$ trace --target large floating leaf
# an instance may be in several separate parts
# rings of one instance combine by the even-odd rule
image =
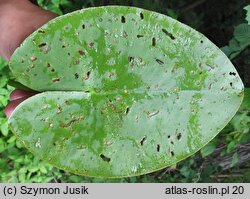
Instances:
[[[87,9],[74,12],[70,14],[56,18],[29,36],[15,52],[11,59],[10,67],[19,82],[32,89],[44,92],[25,101],[15,110],[9,119],[10,126],[13,131],[24,143],[28,149],[41,158],[58,167],[74,173],[91,176],[118,177],[144,174],[173,164],[189,156],[197,151],[210,141],[233,117],[240,105],[243,97],[243,85],[234,67],[225,55],[212,43],[205,37],[191,28],[175,20],[160,14],[136,8],[111,6]]]

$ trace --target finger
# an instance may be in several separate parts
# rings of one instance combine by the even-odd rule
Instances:
[[[36,92],[26,91],[18,89],[14,90],[10,95],[10,101],[13,101],[21,98],[30,97],[38,93]]]
[[[9,117],[18,105],[28,98],[29,97],[22,97],[24,98],[20,98],[12,101],[6,106],[5,111],[6,116]]]

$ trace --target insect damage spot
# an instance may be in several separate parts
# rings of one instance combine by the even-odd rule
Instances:
[[[145,142],[147,138],[145,135],[140,142],[140,144],[142,147]]]
[[[80,62],[80,60],[78,59],[74,60],[73,63],[74,65],[78,65]]]
[[[81,55],[85,55],[85,52],[83,50],[79,50],[78,53]]]
[[[77,73],[74,74],[76,80],[77,79],[79,78],[79,74]]]
[[[45,31],[41,29],[37,31],[39,32],[37,33],[43,33],[41,34],[45,33]]]
[[[156,62],[161,65],[165,64],[164,63],[162,60],[158,59],[156,59]]]
[[[123,15],[121,18],[121,22],[124,23],[126,23],[126,19]]]
[[[38,45],[39,48],[43,47],[47,45],[46,43],[42,43]]]
[[[129,58],[129,62],[132,67],[134,64],[134,57],[130,56]]]
[[[145,36],[142,35],[137,35],[137,38],[141,38]]]
[[[89,70],[84,78],[84,80],[88,80],[90,76],[91,72],[91,70]]]
[[[47,63],[47,66],[48,68],[52,66],[51,65],[50,63]]]
[[[177,138],[179,141],[181,139],[182,135],[181,133],[178,133]]]
[[[30,59],[32,62],[37,60],[37,57],[33,56],[31,56]]]
[[[237,74],[234,72],[230,72],[229,75],[231,75],[235,76]]]
[[[175,155],[173,151],[170,152],[170,153],[172,157]]]
[[[59,82],[60,80],[60,78],[53,78],[52,81],[55,82]]]
[[[125,31],[123,31],[122,35],[125,39],[126,38],[128,37],[128,33]]]
[[[143,21],[144,17],[144,14],[142,13],[140,13],[140,17]]]
[[[152,46],[156,46],[156,38],[154,38],[156,37],[152,38]]]
[[[172,35],[174,34],[172,34],[165,29],[162,29],[163,34],[164,33],[169,37],[171,38],[169,39],[175,40],[176,38]]]
[[[127,115],[129,113],[130,109],[129,107],[126,107],[125,111],[125,115]]]
[[[158,143],[157,148],[157,152],[160,152],[160,145]]]
[[[55,69],[53,68],[52,67],[51,72],[55,72]]]
[[[82,29],[85,29],[85,24],[82,24]]]
[[[102,154],[100,156],[102,160],[106,162],[110,162],[111,158],[108,157]]]
[[[92,48],[94,46],[94,42],[91,42],[87,44],[88,49],[89,48]]]
[[[79,121],[84,120],[84,116],[77,116],[79,117],[74,117],[72,120],[65,124],[61,124],[60,126],[63,127],[69,127],[73,125],[74,124]]]

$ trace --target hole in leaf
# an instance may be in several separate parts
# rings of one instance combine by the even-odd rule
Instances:
[[[174,142],[173,141],[169,142],[173,145],[174,145]]]
[[[152,46],[156,46],[156,38],[154,38],[156,37],[152,38]]]
[[[37,46],[40,48],[46,46],[46,43],[42,43]]]
[[[171,38],[169,39],[175,40],[176,38],[172,35],[174,34],[169,33],[166,29],[162,29],[163,33],[164,33],[169,37]]]
[[[89,70],[84,78],[84,80],[88,80],[90,76],[91,72],[91,70]]]
[[[133,65],[134,65],[134,57],[130,56],[129,59],[130,64]]]
[[[126,115],[129,113],[130,109],[129,107],[126,107],[125,114]]]
[[[142,147],[147,138],[145,135],[140,142],[140,144]]]
[[[167,136],[169,140],[171,137],[170,135]]]
[[[79,74],[77,73],[75,73],[74,77],[75,75],[75,79],[78,79],[79,78]]]
[[[126,19],[123,15],[121,18],[121,22],[124,23],[126,23]]]
[[[142,35],[137,35],[137,38],[141,38],[145,36]]]
[[[164,63],[162,60],[158,59],[156,59],[156,62],[161,65],[165,64]]]
[[[180,140],[182,136],[182,134],[180,132],[177,136],[177,139]]]
[[[144,17],[143,13],[140,13],[140,17],[143,21]]]
[[[203,43],[203,40],[201,40],[200,43]]]
[[[38,33],[45,33],[45,31],[43,30],[38,30]]]
[[[173,151],[170,152],[172,157],[173,156],[175,155]]]
[[[160,145],[158,143],[157,148],[157,152],[161,151],[160,150]]]
[[[66,48],[66,45],[62,45],[62,48]]]
[[[52,67],[51,72],[55,72],[55,69],[53,68]]]
[[[85,24],[83,24],[82,27],[82,29],[85,29]]]
[[[111,159],[110,158],[105,156],[106,155],[101,154],[100,157],[101,157],[103,161],[108,162],[110,162]]]
[[[235,76],[237,74],[234,72],[230,72],[229,75],[231,75]]]
[[[231,88],[233,85],[233,83],[231,81],[230,84]]]

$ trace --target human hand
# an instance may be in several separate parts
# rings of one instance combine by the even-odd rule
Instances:
[[[15,50],[21,43],[25,38],[41,26],[57,16],[56,14],[46,10],[40,8],[33,4],[28,0],[1,0],[0,3],[0,44],[1,42],[0,49],[0,55],[8,61]],[[5,113],[8,118],[15,108],[22,102],[36,93],[36,92],[25,91],[17,89],[11,93],[10,98],[10,103],[6,106]]]

